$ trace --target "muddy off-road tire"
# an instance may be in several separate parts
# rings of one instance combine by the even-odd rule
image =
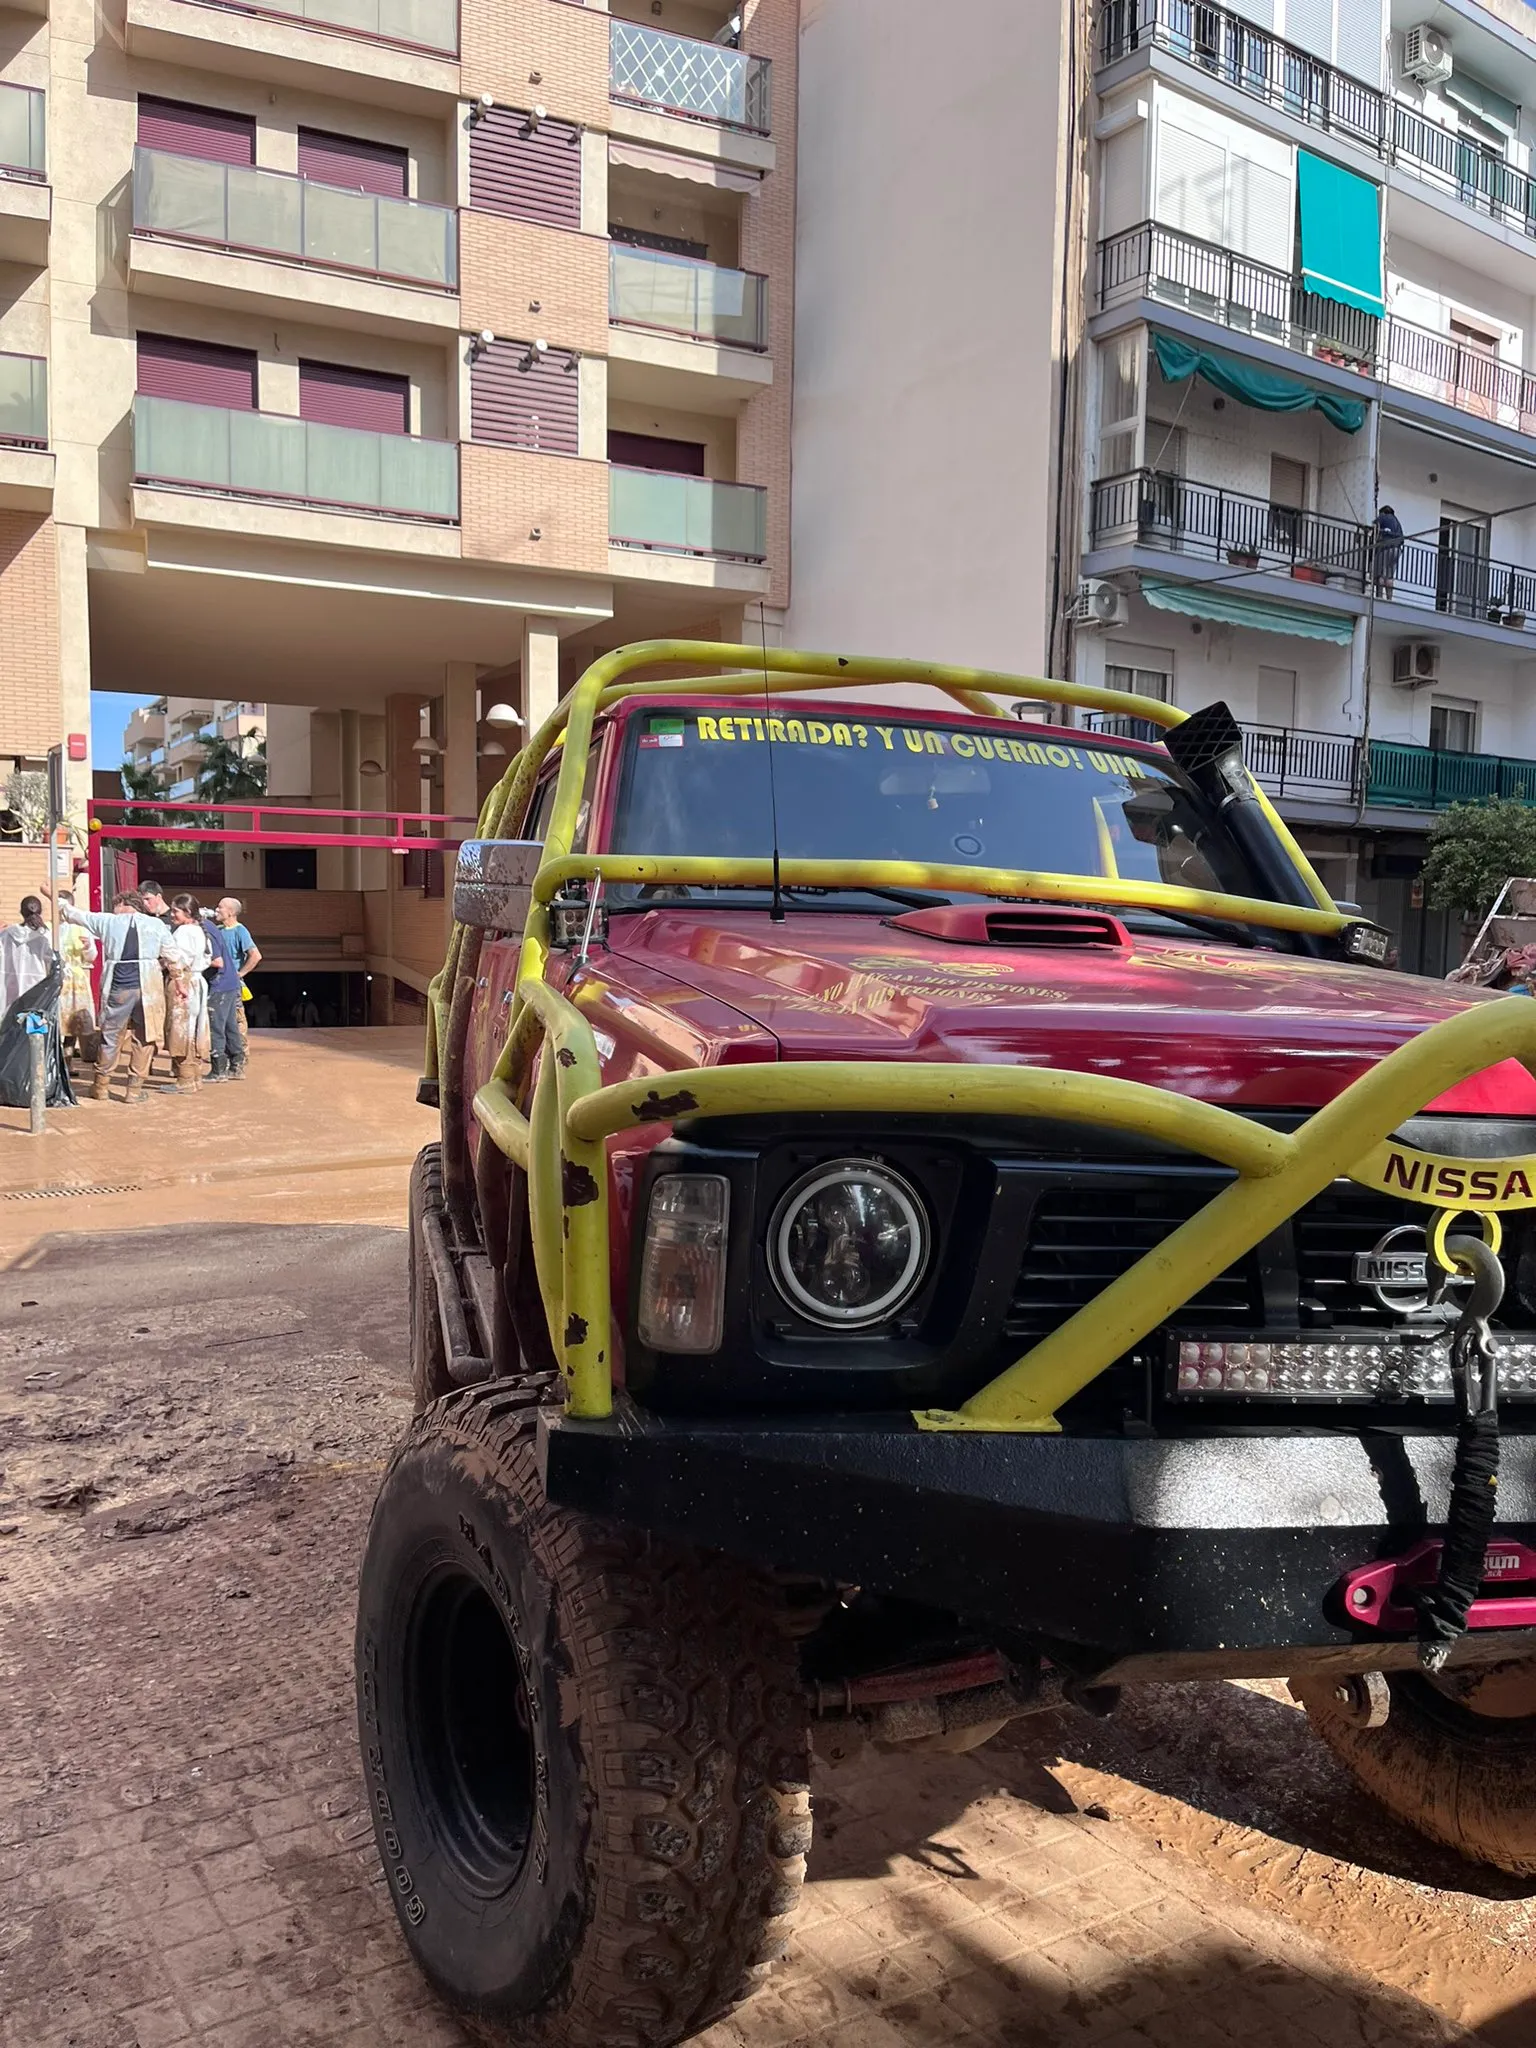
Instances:
[[[777,1627],[772,1590],[746,1570],[547,1506],[537,1477],[533,1427],[539,1389],[490,1385],[453,1393],[416,1420],[388,1470],[376,1505],[361,1575],[356,1661],[362,1758],[380,1853],[405,1937],[426,1975],[486,2042],[536,2048],[668,2048],[731,2008],[781,1950],[809,1844],[808,1737],[793,1649]]]
[[[1390,1674],[1391,1707],[1387,1722],[1375,1729],[1354,1724],[1337,1699],[1332,1680],[1293,1681],[1292,1691],[1304,1706],[1314,1729],[1375,1799],[1415,1829],[1472,1861],[1520,1875],[1536,1875],[1536,1660],[1492,1668],[1482,1677],[1432,1679],[1417,1673]]]
[[[421,1237],[421,1218],[429,1212],[441,1218],[444,1212],[441,1148],[436,1142],[423,1148],[412,1165],[408,1198],[407,1265],[410,1336],[410,1367],[415,1413],[420,1414],[452,1388],[440,1317],[437,1286]]]

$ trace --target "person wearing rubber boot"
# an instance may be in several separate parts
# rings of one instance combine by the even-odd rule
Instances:
[[[58,911],[63,922],[84,927],[95,936],[102,950],[100,1035],[95,1073],[89,1093],[92,1100],[107,1100],[110,1080],[121,1048],[128,1054],[129,1076],[123,1099],[126,1104],[142,1100],[154,1053],[165,1037],[166,1011],[161,956],[172,940],[169,927],[144,912],[142,899],[136,891],[119,891],[110,912],[92,912],[61,898]]]
[[[242,919],[243,906],[237,897],[222,897],[209,924],[209,934],[218,964],[209,982],[211,1052],[210,1081],[242,1078],[246,1067],[248,1043],[244,1028],[242,989],[243,978],[260,964],[261,954]]]

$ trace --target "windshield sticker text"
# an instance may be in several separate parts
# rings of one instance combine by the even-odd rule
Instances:
[[[1099,773],[1145,778],[1148,770],[1137,758],[1090,749],[1012,739],[998,735],[897,726],[836,723],[757,715],[701,716],[696,721],[701,742],[798,744],[907,753],[1095,771]]]

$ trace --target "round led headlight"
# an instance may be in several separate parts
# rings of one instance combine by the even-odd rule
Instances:
[[[811,1320],[836,1328],[861,1327],[890,1318],[915,1293],[928,1266],[930,1231],[922,1200],[901,1177],[875,1161],[842,1158],[819,1166],[793,1183],[774,1213],[768,1240],[769,1266],[777,1288],[792,1307]]]

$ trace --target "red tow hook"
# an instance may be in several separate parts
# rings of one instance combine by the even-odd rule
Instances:
[[[1354,1569],[1341,1580],[1342,1604],[1353,1624],[1389,1633],[1412,1634],[1418,1629],[1418,1611],[1403,1595],[1436,1583],[1443,1544],[1440,1539],[1427,1539],[1403,1556]],[[1495,1542],[1486,1551],[1482,1576],[1484,1586],[1522,1586],[1523,1591],[1476,1598],[1467,1612],[1467,1629],[1536,1627],[1536,1550],[1519,1542]]]

